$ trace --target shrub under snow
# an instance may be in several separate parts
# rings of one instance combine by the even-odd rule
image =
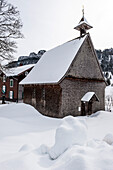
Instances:
[[[66,150],[71,146],[74,145],[84,145],[87,139],[87,128],[85,120],[81,120],[77,118],[70,116],[66,116],[68,117],[65,117],[62,121],[61,125],[56,129],[55,142],[54,146],[50,148],[50,150],[48,152],[51,159],[56,159],[58,157]]]
[[[103,140],[104,141],[110,145],[112,145],[113,143],[113,135],[109,133],[109,134],[106,135]]]

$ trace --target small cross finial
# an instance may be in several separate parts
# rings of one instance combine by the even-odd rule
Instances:
[[[82,5],[82,10],[83,16],[84,18],[84,5]]]

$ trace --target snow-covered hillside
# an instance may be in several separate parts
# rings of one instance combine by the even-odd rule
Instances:
[[[24,104],[6,104],[4,105],[0,105],[0,170],[57,170],[113,170],[113,112],[100,111],[88,117],[75,117],[69,116],[63,119],[58,119],[50,118],[43,116],[35,110],[32,106]]]

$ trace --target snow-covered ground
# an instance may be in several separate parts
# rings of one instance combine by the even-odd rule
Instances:
[[[17,104],[13,103],[11,104],[0,105],[0,170],[57,170],[113,170],[113,111],[109,112],[105,111],[100,111],[88,117],[75,117],[69,116],[63,119],[58,119],[50,118],[43,116],[35,110],[32,106],[21,103]],[[113,87],[109,87],[105,92],[110,95],[113,93]]]

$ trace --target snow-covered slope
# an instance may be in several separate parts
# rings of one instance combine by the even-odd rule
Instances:
[[[32,107],[32,106],[24,104],[7,104],[5,105],[0,105],[0,170],[56,170],[113,170],[113,146],[112,142],[113,126],[113,112],[100,111],[89,117],[69,117],[62,119],[56,119],[50,118],[43,116]],[[55,146],[56,145],[58,155],[56,156],[54,161],[51,158],[51,152],[52,150],[52,155],[56,153]],[[108,139],[109,135],[105,139],[105,136],[110,133],[111,135],[110,139]],[[82,137],[83,133],[86,137],[87,134],[87,139]],[[87,127],[85,132],[82,127]],[[106,142],[111,140],[110,145]],[[66,148],[63,148],[65,144]],[[74,138],[74,133],[76,134]]]

